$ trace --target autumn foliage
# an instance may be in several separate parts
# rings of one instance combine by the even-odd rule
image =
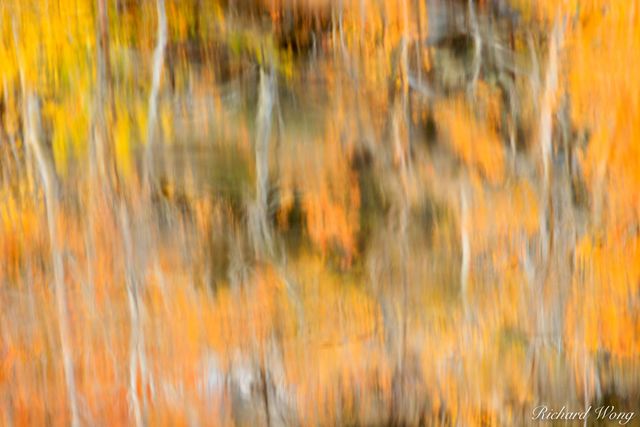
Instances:
[[[606,403],[633,412],[640,396],[640,97],[640,5],[638,0],[534,1],[284,0],[5,0],[0,3],[0,425],[529,425],[534,406],[583,408]]]

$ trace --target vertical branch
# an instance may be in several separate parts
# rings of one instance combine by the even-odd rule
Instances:
[[[73,364],[69,317],[64,279],[65,273],[62,252],[59,247],[58,212],[58,205],[55,173],[49,161],[45,158],[40,141],[40,114],[38,102],[34,95],[23,92],[23,101],[26,105],[24,115],[26,122],[26,141],[34,156],[41,179],[44,193],[51,251],[51,260],[53,269],[55,294],[59,326],[64,375],[68,396],[71,419],[71,425],[75,427],[80,425],[77,404],[77,398]]]
[[[544,91],[542,98],[539,127],[540,137],[540,144],[543,163],[544,183],[547,187],[550,179],[550,167],[552,152],[552,114],[553,106],[556,94],[558,79],[558,58],[559,26],[556,21],[551,37],[548,56],[548,63],[545,76]]]
[[[131,327],[130,337],[129,386],[128,395],[133,413],[136,427],[140,427],[144,425],[143,419],[143,414],[138,396],[138,377],[145,379],[144,364],[142,363],[143,341],[143,334],[140,316],[140,294],[133,264],[133,247],[131,235],[131,229],[125,203],[121,201],[120,210],[120,219],[123,236],[127,295]],[[138,375],[138,366],[140,366],[140,375]]]
[[[394,100],[392,122],[394,160],[399,167],[400,177],[402,185],[403,195],[407,196],[407,183],[409,168],[410,142],[409,133],[410,121],[407,114],[409,84],[408,55],[408,37],[405,30],[405,34],[400,42],[398,57],[397,72],[401,83],[401,87],[394,95]],[[401,135],[404,129],[407,135]]]
[[[404,388],[407,364],[407,350],[408,346],[407,342],[408,328],[408,304],[409,294],[408,289],[409,285],[408,280],[408,259],[409,255],[408,240],[408,230],[409,212],[408,199],[405,193],[400,211],[399,223],[400,229],[400,255],[402,264],[401,271],[402,301],[402,320],[401,327],[402,341],[400,367],[401,377],[401,392],[405,392]]]
[[[168,35],[167,34],[167,20],[164,0],[156,0],[158,24],[157,33],[157,43],[154,51],[153,60],[153,67],[152,84],[149,99],[146,140],[146,167],[145,174],[151,174],[153,146],[155,142],[155,133],[157,125],[158,95]]]
[[[461,215],[460,225],[461,239],[462,257],[460,271],[461,279],[461,289],[463,308],[466,314],[467,308],[467,297],[470,268],[470,261],[471,257],[469,231],[469,200],[467,185],[464,181],[460,185]]]
[[[268,156],[271,128],[271,116],[273,105],[273,75],[268,75],[262,70],[260,71],[259,108],[257,118],[257,131],[255,152],[256,154],[256,191],[258,203],[261,208],[266,209],[267,203],[268,179]]]
[[[492,54],[495,55],[498,71],[498,83],[502,86],[507,99],[506,105],[508,108],[506,118],[506,126],[513,165],[515,168],[516,156],[516,137],[518,114],[518,102],[519,100],[516,87],[516,78],[514,70],[514,65],[509,63],[511,61],[506,58],[505,51],[515,51],[513,29],[510,25],[509,30],[510,42],[508,50],[505,50],[501,44],[497,43],[493,43]],[[493,24],[488,27],[493,32],[501,30]]]
[[[544,88],[540,107],[539,130],[539,138],[543,168],[543,209],[541,210],[540,229],[542,244],[543,263],[547,263],[553,239],[549,236],[553,231],[549,223],[552,221],[552,204],[550,188],[550,184],[552,172],[551,168],[553,152],[552,141],[552,117],[555,101],[558,83],[558,61],[560,37],[561,37],[559,23],[556,19],[552,33],[549,47],[548,62],[545,75]]]
[[[105,2],[107,0],[98,0],[98,29],[97,33],[99,53],[98,59],[99,63],[98,71],[102,77],[100,80],[110,80],[110,74],[109,60],[110,56],[109,47],[108,14],[107,6]]]
[[[98,0],[98,11],[96,35],[97,39],[97,85],[95,105],[95,110],[93,143],[90,147],[91,153],[90,161],[91,173],[103,179],[103,184],[109,184],[107,163],[112,160],[107,153],[107,145],[106,141],[107,135],[107,115],[105,111],[105,106],[108,105],[110,98],[110,82],[111,78],[109,54],[108,25],[107,5],[105,4],[105,0]]]
[[[417,22],[418,40],[415,47],[416,53],[417,75],[417,80],[419,85],[422,85],[422,73],[423,69],[422,54],[422,48],[424,40],[424,34],[422,18],[422,9],[420,0],[414,0],[413,6],[417,16],[416,18]]]
[[[95,304],[94,284],[95,276],[93,262],[96,258],[95,241],[94,214],[100,207],[99,197],[109,193],[113,189],[106,166],[108,162],[114,162],[113,152],[108,152],[106,148],[108,139],[108,118],[105,112],[106,108],[112,102],[108,25],[108,18],[106,0],[97,0],[97,8],[98,12],[96,28],[97,50],[96,59],[97,69],[96,96],[93,102],[91,133],[91,139],[89,145],[89,172],[90,178],[88,199],[89,203],[87,207],[88,213],[84,222],[85,248],[87,259],[87,281],[89,286],[85,287],[85,291],[89,298],[91,306]],[[93,191],[97,183],[101,184],[104,191]]]
[[[343,57],[347,57],[346,51],[346,47],[344,37],[344,21],[343,23],[344,15],[344,7],[343,0],[339,0],[339,7],[338,5],[339,10],[338,23],[339,35],[341,50]]]
[[[399,376],[398,393],[394,395],[392,410],[392,416],[393,422],[401,422],[402,411],[398,406],[406,392],[405,387],[407,376],[408,327],[409,275],[408,269],[409,255],[409,244],[408,239],[410,191],[409,182],[411,170],[410,157],[410,120],[408,116],[409,72],[408,66],[409,36],[408,26],[409,26],[407,0],[401,0],[403,27],[403,36],[400,42],[397,67],[396,71],[401,83],[401,87],[395,91],[391,122],[391,136],[394,162],[397,168],[396,172],[399,183],[398,197],[396,201],[397,216],[393,220],[397,221],[398,242],[400,254],[401,315],[400,322],[401,337],[398,367]]]
[[[470,86],[470,91],[473,92],[480,74],[482,54],[482,38],[480,32],[478,20],[476,15],[475,6],[472,0],[468,0],[468,5],[471,29],[473,33],[474,47],[473,69],[472,80]]]
[[[272,121],[272,113],[274,102],[274,79],[273,72],[267,73],[261,68],[259,86],[259,104],[257,116],[255,152],[256,172],[256,200],[251,221],[252,228],[251,233],[257,253],[264,251],[270,252],[272,247],[270,232],[267,219],[268,207],[269,147]]]
[[[552,258],[551,253],[554,247],[554,211],[553,206],[554,200],[551,188],[553,177],[553,116],[558,87],[558,75],[559,47],[561,43],[560,19],[556,17],[550,37],[547,58],[547,65],[545,70],[541,97],[539,103],[539,112],[538,135],[542,164],[542,195],[539,224],[540,236],[540,257],[541,275],[538,290],[539,294],[535,296],[538,302],[537,317],[537,327],[543,343],[548,339],[548,332],[549,327],[543,293],[551,271]]]

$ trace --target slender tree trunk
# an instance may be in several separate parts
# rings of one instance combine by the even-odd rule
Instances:
[[[537,297],[539,301],[538,318],[538,329],[544,343],[548,339],[549,327],[548,310],[545,306],[543,294],[552,269],[552,253],[554,246],[554,200],[551,186],[553,178],[553,117],[558,88],[558,73],[559,51],[562,38],[559,18],[557,18],[551,34],[542,97],[540,105],[539,130],[539,139],[543,169],[542,207],[540,214],[541,271],[540,284]]]
[[[108,11],[106,0],[97,0],[98,15],[96,24],[97,54],[96,60],[97,70],[96,97],[94,103],[94,114],[92,127],[93,139],[90,149],[90,165],[92,178],[99,179],[99,183],[108,193],[112,189],[116,172],[115,158],[109,140],[108,124],[114,113],[111,80],[110,53],[108,22]]]
[[[157,32],[157,41],[153,57],[153,71],[150,95],[149,95],[146,139],[145,160],[145,176],[148,181],[152,173],[153,155],[153,147],[155,143],[155,134],[157,126],[158,104],[158,98],[166,47],[168,38],[167,21],[165,5],[165,0],[156,0],[158,25]]]
[[[27,122],[26,129],[26,141],[35,158],[42,183],[45,199],[47,220],[51,250],[51,259],[53,270],[55,295],[57,308],[64,374],[68,397],[71,420],[71,426],[76,427],[80,425],[78,410],[72,351],[71,337],[67,299],[64,279],[65,275],[62,251],[59,245],[60,233],[58,227],[58,204],[55,172],[50,162],[46,157],[40,144],[40,114],[38,102],[35,95],[25,93],[23,100],[26,105],[24,116]]]
[[[269,173],[269,144],[271,135],[272,119],[272,113],[274,102],[275,83],[272,70],[269,74],[261,69],[259,85],[259,104],[257,117],[255,151],[256,173],[256,199],[251,218],[251,234],[257,254],[271,253],[272,247],[271,235],[268,220],[268,193],[269,187],[268,183]]]
[[[560,23],[556,21],[552,33],[549,47],[548,60],[544,83],[544,90],[540,107],[539,132],[539,137],[543,169],[543,208],[541,212],[540,226],[542,241],[543,264],[547,262],[552,242],[550,234],[553,228],[548,225],[552,218],[551,209],[551,198],[550,185],[552,177],[553,149],[553,121],[552,117],[558,86],[558,61],[560,36]]]
[[[462,255],[460,271],[461,293],[464,313],[467,314],[467,298],[470,269],[471,251],[470,247],[469,224],[470,220],[469,215],[469,202],[468,187],[466,182],[462,182],[460,185],[460,192],[461,212],[460,227],[461,241]]]
[[[114,161],[111,151],[106,149],[108,141],[107,115],[105,113],[105,107],[111,104],[111,77],[109,56],[108,17],[106,0],[97,0],[97,8],[98,12],[96,33],[97,43],[97,53],[96,57],[97,71],[96,94],[93,104],[93,115],[91,129],[91,140],[89,146],[89,169],[90,181],[88,185],[88,202],[86,219],[84,223],[85,245],[85,251],[87,260],[87,285],[84,290],[91,307],[95,307],[95,275],[93,264],[96,258],[94,216],[104,204],[102,199],[106,193],[110,195],[113,188],[110,175],[106,165]]]
[[[414,0],[413,7],[417,14],[416,19],[417,23],[418,39],[415,48],[416,52],[417,74],[417,81],[419,86],[423,85],[422,84],[423,62],[422,59],[422,51],[424,40],[424,35],[422,15],[422,8],[423,2],[420,0]],[[424,3],[424,4],[426,8],[426,3]]]
[[[400,282],[401,290],[400,337],[400,351],[398,363],[399,381],[397,390],[393,398],[393,405],[391,409],[392,422],[402,423],[403,410],[400,406],[406,393],[408,349],[409,273],[408,269],[409,257],[409,238],[408,234],[410,206],[410,176],[411,172],[410,155],[410,121],[408,113],[409,83],[408,59],[409,43],[407,2],[403,1],[402,9],[404,32],[399,48],[398,57],[397,72],[402,84],[395,94],[391,120],[391,133],[393,158],[396,165],[396,178],[399,186],[396,203],[397,214],[392,220],[398,234],[398,242],[400,254]]]
[[[137,277],[135,271],[133,245],[131,234],[131,227],[127,210],[123,200],[120,205],[120,226],[123,234],[125,273],[131,330],[130,335],[129,380],[129,401],[133,414],[135,425],[138,427],[144,426],[144,416],[143,407],[138,396],[138,380],[141,379],[140,383],[144,385],[144,379],[146,375],[144,371],[143,356],[143,332],[141,320],[140,299],[140,294]]]
[[[474,48],[473,69],[472,80],[468,90],[472,93],[475,91],[476,84],[480,74],[482,59],[482,38],[480,33],[480,29],[473,0],[468,0],[468,10],[470,22],[470,26],[472,31],[474,43]]]
[[[145,395],[147,385],[153,384],[147,371],[144,347],[144,333],[142,322],[143,305],[139,288],[140,284],[132,261],[134,254],[130,220],[126,202],[121,200],[120,211],[120,217],[123,234],[125,254],[127,293],[131,324],[129,374],[129,396],[135,423],[138,427],[146,424],[146,402]],[[149,96],[143,175],[143,184],[147,197],[150,193],[153,173],[153,156],[156,139],[159,90],[165,58],[166,46],[168,42],[168,32],[165,0],[156,0],[157,22],[157,40],[153,56],[151,90]],[[142,403],[138,396],[138,381],[142,388]]]

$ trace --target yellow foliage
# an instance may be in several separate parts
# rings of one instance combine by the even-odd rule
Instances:
[[[610,355],[620,396],[634,396],[636,384],[624,374],[635,371],[640,350],[639,292],[640,288],[640,81],[632,72],[640,67],[640,5],[637,0],[536,1],[514,0],[523,29],[497,11],[502,2],[478,1],[465,6],[469,25],[438,37],[440,10],[427,17],[426,2],[341,0],[273,1],[165,0],[169,32],[158,99],[158,134],[163,137],[145,187],[135,179],[148,124],[150,80],[158,26],[155,1],[107,1],[107,28],[101,28],[96,2],[85,0],[7,0],[0,2],[0,315],[0,400],[0,425],[71,425],[58,308],[66,305],[73,379],[83,424],[133,424],[133,401],[140,400],[144,425],[239,424],[237,412],[252,411],[250,424],[263,424],[270,408],[273,423],[310,424],[408,424],[511,425],[525,423],[532,404],[561,394],[571,405],[595,398],[596,382],[608,392],[599,354]],[[272,251],[256,251],[245,211],[255,180],[251,142],[254,131],[256,69],[273,67],[276,74],[269,146],[268,207],[260,232],[274,241]],[[440,51],[466,58],[481,46],[480,69],[468,99],[441,87]],[[527,143],[540,113],[540,98],[551,113],[552,165],[548,184],[539,175]],[[544,78],[551,28],[560,28],[558,88],[540,97],[537,79]],[[41,168],[24,141],[30,130],[37,130],[45,161],[56,167],[48,195]],[[118,169],[97,177],[87,171],[93,143],[105,145],[100,162]],[[55,297],[52,253],[62,259],[63,304]],[[41,108],[40,129],[27,129],[31,96]],[[294,209],[303,230],[290,241],[286,230]],[[502,135],[513,131],[513,150],[507,155]],[[236,384],[239,367],[246,369],[246,384]],[[586,198],[573,197],[584,179]],[[474,6],[480,31],[476,36],[471,12]],[[50,243],[49,223],[61,233]],[[104,32],[104,52],[95,40]],[[432,142],[431,120],[439,132]]]

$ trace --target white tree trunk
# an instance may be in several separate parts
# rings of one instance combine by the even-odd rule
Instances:
[[[158,98],[161,78],[168,36],[166,11],[164,0],[156,0],[158,25],[157,32],[157,41],[153,57],[153,69],[151,89],[149,97],[149,102],[147,122],[146,145],[146,164],[147,170],[144,172],[148,174],[151,172],[152,160],[152,148],[155,142],[155,133],[157,126],[158,104]]]
[[[58,206],[55,171],[43,152],[40,141],[40,114],[38,102],[34,95],[23,93],[23,102],[27,104],[25,110],[26,130],[26,142],[36,161],[41,180],[44,193],[52,262],[54,286],[60,335],[64,374],[68,397],[71,420],[71,426],[76,427],[80,425],[77,402],[77,397],[74,373],[71,338],[66,292],[64,280],[65,275],[62,251],[59,245],[58,214]]]

